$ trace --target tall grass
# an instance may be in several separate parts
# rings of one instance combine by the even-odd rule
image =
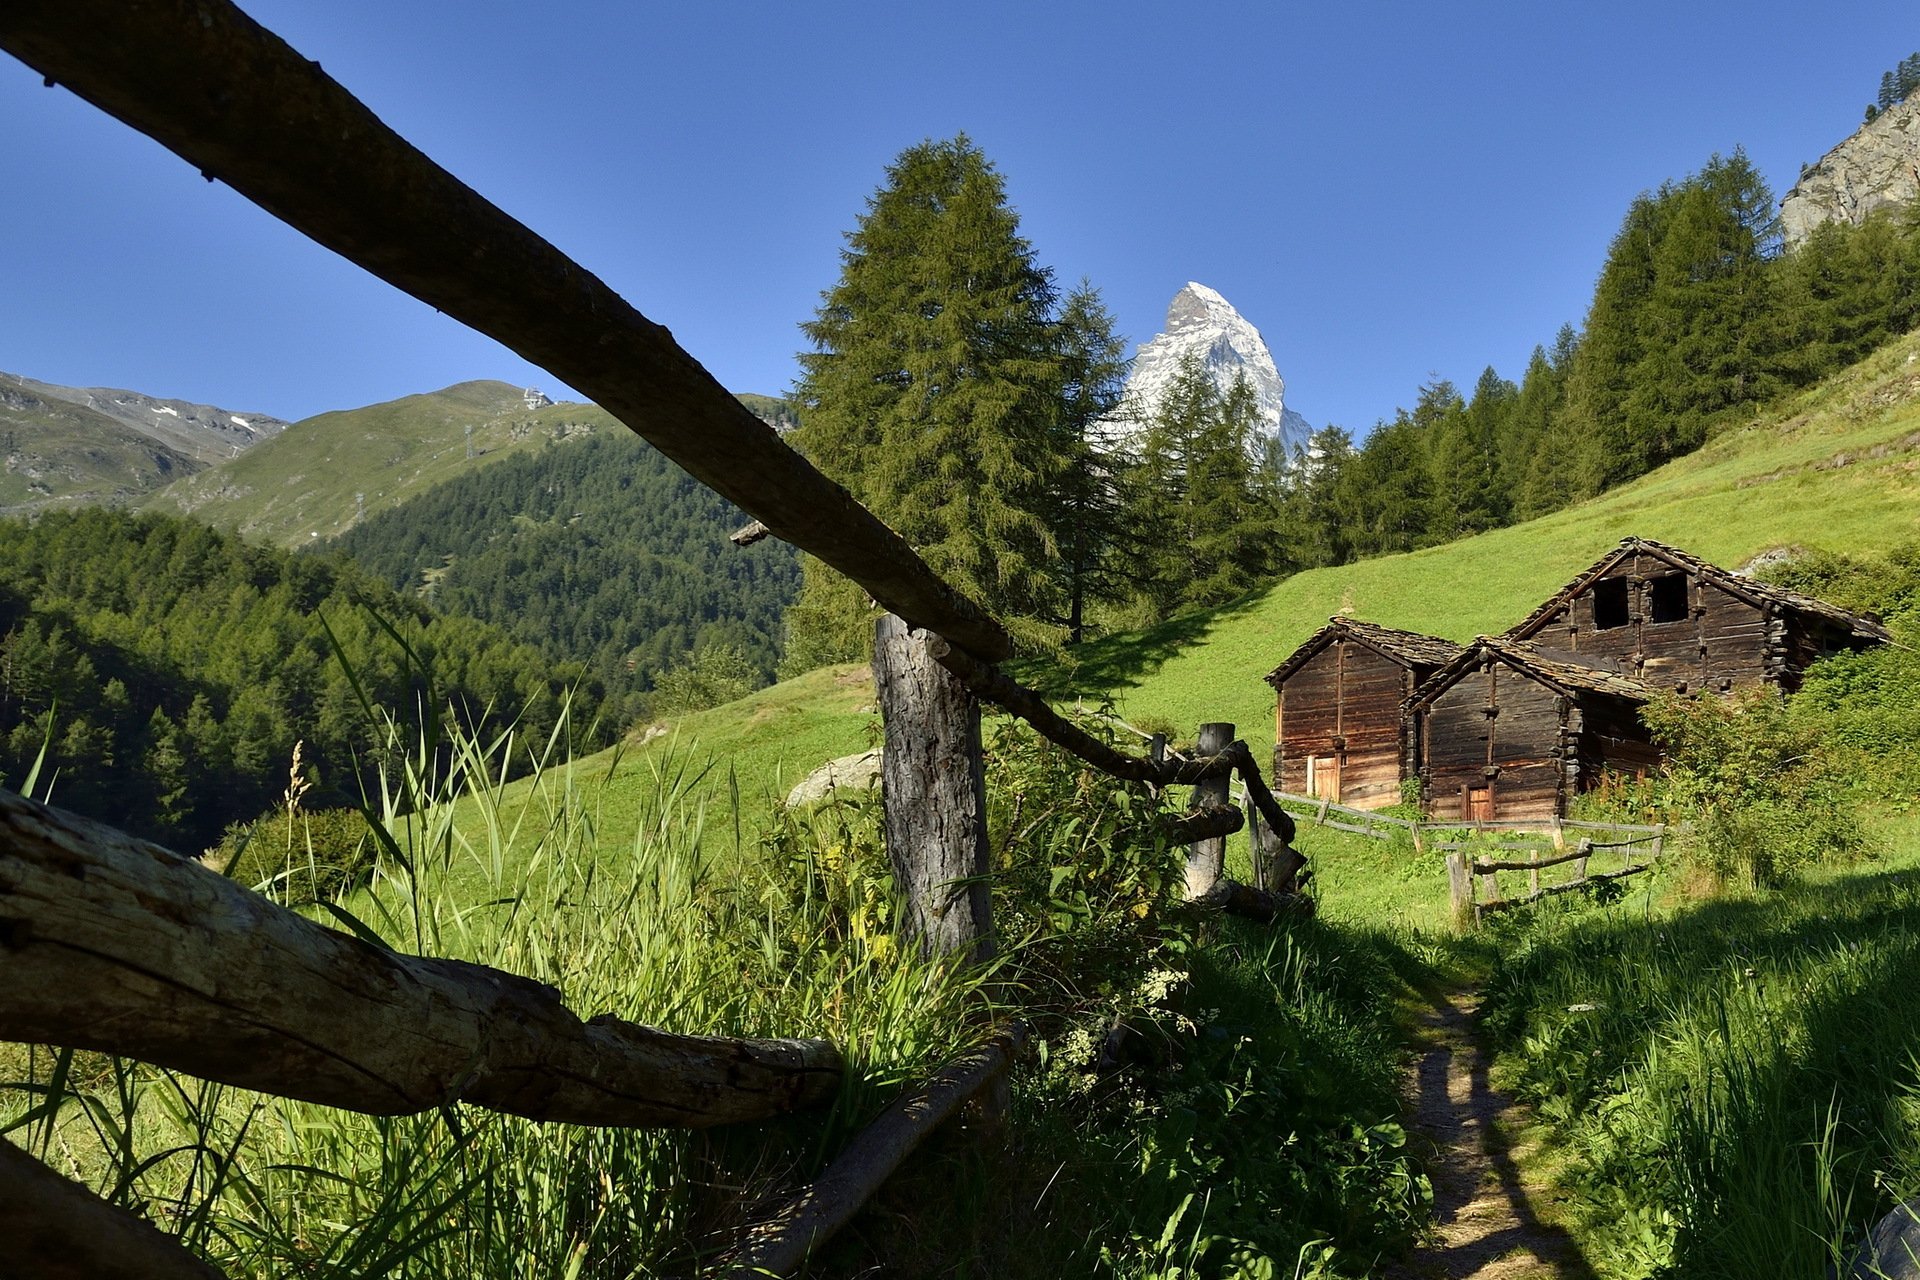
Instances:
[[[1547,910],[1496,930],[1497,967],[1487,1001],[1488,1022],[1502,1050],[1502,1073],[1560,1134],[1596,1258],[1612,1276],[1825,1277],[1894,1201],[1920,1192],[1920,965],[1920,882],[1899,871],[1876,868],[1838,873],[1775,893],[1727,896],[1656,917],[1616,910]]]
[[[852,1066],[842,1097],[828,1113],[756,1129],[750,1138],[541,1124],[462,1107],[413,1117],[377,1118],[247,1093],[96,1055],[25,1051],[4,1115],[17,1140],[117,1202],[143,1211],[235,1275],[460,1277],[541,1275],[638,1276],[681,1267],[737,1224],[759,1196],[811,1171],[841,1132],[874,1112],[890,1087],[955,1049],[982,1001],[977,980],[897,954],[883,957],[829,944],[802,909],[771,906],[759,883],[744,877],[717,883],[708,873],[708,833],[687,757],[656,756],[623,861],[600,857],[599,809],[614,761],[588,772],[563,755],[564,730],[541,743],[419,730],[405,743],[396,724],[386,745],[394,765],[368,809],[381,852],[371,884],[313,909],[323,919],[400,949],[483,962],[554,985],[582,1014],[605,1012],[673,1030],[714,1034],[824,1036],[844,1047]],[[517,751],[534,801],[504,805],[505,775]]]

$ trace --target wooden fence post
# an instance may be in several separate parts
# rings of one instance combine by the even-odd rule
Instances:
[[[1540,871],[1537,866],[1529,870],[1529,893],[1537,895],[1541,887],[1541,878]],[[1537,864],[1541,858],[1537,849],[1531,849],[1528,854],[1529,862]]]
[[[926,955],[966,952],[976,962],[990,958],[994,950],[990,909],[986,807],[979,703],[962,682],[932,658],[924,633],[889,613],[876,623],[873,669],[885,733],[882,755],[882,785],[886,845],[904,907],[904,925]]]
[[[1466,852],[1457,849],[1446,852],[1451,910],[1456,927],[1462,929],[1469,928],[1475,923],[1472,886]]]
[[[1185,896],[1189,902],[1209,898],[1219,886],[1224,874],[1225,836],[1199,840],[1189,847],[1185,872]],[[1225,807],[1230,803],[1230,776],[1222,775],[1201,781],[1193,788],[1192,807],[1195,811]],[[1203,759],[1225,751],[1234,741],[1234,724],[1211,721],[1200,726],[1195,756]]]

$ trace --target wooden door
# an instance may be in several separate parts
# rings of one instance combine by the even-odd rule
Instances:
[[[1491,785],[1479,787],[1467,787],[1466,817],[1467,821],[1492,821],[1495,816],[1493,794]]]
[[[1340,768],[1338,755],[1308,757],[1308,794],[1315,798],[1328,800],[1338,804],[1340,800]]]

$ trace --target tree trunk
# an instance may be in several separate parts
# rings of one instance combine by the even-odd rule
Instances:
[[[904,910],[905,926],[925,955],[965,954],[977,962],[992,957],[994,946],[991,928],[985,788],[979,704],[963,683],[933,659],[924,634],[890,613],[877,621],[873,670],[886,735],[881,759],[886,843]]]
[[[1224,874],[1225,835],[1199,840],[1190,846],[1185,868],[1185,895],[1188,901],[1204,901],[1217,891]],[[1191,809],[1200,812],[1229,807],[1230,777],[1223,775],[1202,780],[1194,788]],[[1211,722],[1200,725],[1195,754],[1197,758],[1206,758],[1224,753],[1234,740],[1234,724]]]
[[[189,860],[100,824],[0,792],[0,1040],[100,1050],[258,1091],[374,1114],[408,1114],[460,1101],[531,1118],[594,1125],[694,1127],[761,1119],[833,1098],[843,1068],[838,1051],[819,1040],[747,1040],[672,1034],[603,1015],[584,1022],[545,984],[477,964],[404,955],[311,922]]]

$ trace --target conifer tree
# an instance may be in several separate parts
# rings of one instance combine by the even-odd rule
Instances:
[[[894,161],[842,250],[842,274],[804,330],[815,349],[801,355],[796,446],[914,545],[937,573],[1011,622],[1030,641],[1070,615],[1069,590],[1059,560],[1063,486],[1082,458],[1074,453],[1075,416],[1103,396],[1106,377],[1089,372],[1109,359],[1112,339],[1101,310],[1076,303],[1074,324],[1091,327],[1065,342],[1051,272],[1038,264],[1006,199],[1003,178],[972,141],[963,136],[911,146]],[[863,595],[810,562],[799,601],[788,616],[788,644],[810,660],[854,657],[863,651],[868,624]]]
[[[1133,584],[1128,552],[1136,548],[1123,497],[1130,460],[1110,418],[1120,406],[1128,367],[1122,341],[1114,334],[1112,317],[1091,285],[1083,281],[1066,299],[1057,327],[1061,378],[1057,445],[1066,460],[1047,510],[1057,545],[1068,610],[1062,622],[1070,644],[1084,638],[1089,605],[1124,600]]]
[[[1143,577],[1139,598],[1141,621],[1165,617],[1184,607],[1222,603],[1286,567],[1280,552],[1278,494],[1273,475],[1254,455],[1259,406],[1244,377],[1223,393],[1203,366],[1191,357],[1185,360],[1146,425],[1141,439],[1139,464],[1132,474],[1131,517],[1145,542],[1138,557]]]

